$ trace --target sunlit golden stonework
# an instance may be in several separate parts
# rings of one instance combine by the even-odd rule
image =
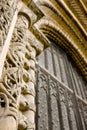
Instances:
[[[0,0],[0,130],[87,130],[87,1],[85,0]]]

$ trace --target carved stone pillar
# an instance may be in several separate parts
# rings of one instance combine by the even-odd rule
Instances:
[[[21,91],[22,83],[23,83],[22,81],[23,77],[25,79],[27,74],[26,73],[22,73],[24,64],[24,60],[23,60],[25,55],[26,49],[25,51],[24,42],[24,38],[25,34],[23,33],[26,33],[26,29],[28,28],[28,21],[25,17],[19,16],[16,26],[14,30],[14,32],[11,43],[8,54],[7,55],[3,71],[2,78],[0,84],[0,117],[0,125],[1,123],[0,128],[2,130],[17,130],[18,118],[18,117],[19,99]],[[6,125],[3,124],[5,123]],[[9,124],[11,123],[12,125]]]
[[[2,64],[0,67],[1,71],[0,72],[1,79],[0,77],[0,130],[34,130],[35,128],[35,121],[34,123],[35,115],[35,90],[34,86],[35,80],[35,58],[37,54],[38,53],[39,53],[43,50],[44,46],[45,45],[41,44],[45,42],[40,43],[39,40],[43,39],[48,45],[48,41],[41,37],[42,36],[36,27],[31,27],[32,33],[29,29],[29,25],[33,24],[32,20],[33,14],[31,17],[31,12],[27,11],[26,10],[28,10],[27,6],[25,10],[25,8],[26,4],[25,6],[20,0],[18,5],[16,0],[3,0],[0,2],[1,6],[0,7],[1,11],[0,13],[2,13],[0,19],[0,36],[1,50],[3,47],[2,53],[4,49],[5,55],[1,53],[0,58],[0,63]],[[19,11],[23,6],[24,8],[23,13],[19,12]],[[6,50],[5,51],[4,46],[8,46]],[[10,38],[7,33],[10,33],[11,30]],[[17,9],[15,13],[16,6],[17,5]],[[35,13],[35,22],[36,20],[36,15]],[[9,40],[7,42],[7,36]],[[18,16],[18,15],[18,11],[20,15]],[[29,23],[29,19],[30,21],[32,23]],[[11,24],[13,28],[11,29]],[[34,36],[37,35],[37,38]],[[3,69],[3,74],[2,71],[2,67]],[[14,26],[12,25],[14,22]],[[33,32],[34,30],[35,28],[35,32]],[[17,20],[17,15],[18,17],[18,19]],[[30,14],[29,15],[29,16],[26,15]],[[8,50],[9,47],[9,52]],[[3,60],[3,65],[2,63]],[[4,63],[4,68],[3,66]],[[10,31],[9,30],[10,27]]]
[[[4,63],[8,50],[12,35],[16,22],[18,13],[19,9],[20,10],[21,6],[21,5],[20,3],[20,8],[19,8],[19,4],[17,4],[17,0],[1,0],[0,3],[0,79],[1,77],[2,72],[4,64]]]
[[[14,31],[12,38],[10,48],[9,46],[9,51],[7,55],[3,71],[2,78],[0,84],[0,107],[0,121],[2,124],[0,127],[1,130],[26,130],[34,130],[35,128],[35,124],[34,120],[35,116],[35,90],[34,86],[35,78],[35,59],[38,48],[42,49],[43,49],[43,44],[40,48],[37,43],[33,43],[35,42],[34,38],[32,43],[32,41],[31,39],[36,37],[28,30],[29,23],[28,19],[25,17],[27,16],[19,15],[18,18]],[[5,121],[6,119],[6,126],[4,126]],[[11,123],[13,125],[8,125]],[[18,129],[17,127],[18,125]]]
[[[15,88],[14,86],[16,84],[13,84],[13,86],[11,86],[11,89],[10,87],[11,83],[10,85],[10,78],[12,77],[8,77],[12,74],[10,73],[9,72],[9,68],[8,70],[3,72],[2,80],[1,78],[0,81],[0,130],[16,130],[17,128],[17,124],[16,120],[17,120],[16,116],[17,112],[17,106],[16,101],[12,95],[11,93],[12,93],[11,91],[12,87],[14,88]],[[12,21],[15,11],[16,7],[16,0],[1,0],[0,3],[0,54],[4,45],[9,31],[10,25]],[[0,70],[1,68],[1,64],[2,64],[0,59]],[[16,90],[14,93],[16,93],[18,89],[14,89]]]
[[[0,49],[2,45],[3,46],[6,39],[7,34],[9,30],[10,25],[15,12],[16,6],[16,1],[18,0],[0,0]]]

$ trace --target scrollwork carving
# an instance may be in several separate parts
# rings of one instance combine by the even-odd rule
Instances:
[[[27,119],[19,110],[18,120],[19,124],[18,122],[18,130],[22,130],[27,129],[28,123]]]
[[[7,97],[4,93],[0,92],[0,117],[4,117],[2,116],[6,115],[7,112],[9,107],[9,102]]]
[[[9,52],[8,52],[4,66],[3,73],[0,85],[0,91],[6,96],[1,98],[0,104],[1,103],[6,104],[6,105],[3,106],[4,114],[5,114],[4,116],[2,112],[2,117],[5,116],[13,116],[19,123],[18,127],[23,129],[27,128],[29,124],[25,121],[29,120],[27,116],[23,115],[23,112],[27,111],[25,112],[31,111],[35,112],[35,108],[34,103],[30,103],[26,100],[29,100],[24,96],[27,95],[35,96],[34,90],[30,86],[30,88],[28,87],[32,84],[28,85],[31,81],[34,87],[35,76],[34,78],[35,64],[35,57],[36,53],[35,50],[30,44],[27,40],[28,34],[28,22],[27,18],[24,17],[26,16],[19,15],[18,21],[17,21],[12,38],[10,47],[9,48]],[[18,116],[18,110],[19,108],[21,112],[21,116]],[[7,105],[6,103],[8,103],[8,108]],[[5,98],[6,97],[7,95],[7,98]],[[30,63],[29,61],[30,59]],[[4,101],[5,100],[6,99],[6,101]],[[8,100],[9,102],[7,102]]]
[[[4,42],[6,38],[8,31],[12,18],[15,11],[16,6],[16,2],[13,0],[12,1],[10,0],[6,1],[8,0],[1,0],[0,3],[0,46],[3,46],[4,44]]]

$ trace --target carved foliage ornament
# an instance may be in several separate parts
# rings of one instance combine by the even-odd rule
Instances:
[[[15,0],[7,0],[9,1],[5,0],[1,0],[0,3],[0,46],[4,46],[2,45],[4,44],[8,31],[12,18],[15,11],[16,3],[15,5]]]

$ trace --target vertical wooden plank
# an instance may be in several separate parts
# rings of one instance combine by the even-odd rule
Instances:
[[[50,92],[51,106],[52,120],[53,130],[60,130],[60,123],[59,114],[59,110],[57,109],[59,109],[57,105],[58,96],[57,93],[56,86],[57,88],[57,83],[52,79],[50,79]]]
[[[39,76],[37,80],[38,80],[37,83],[38,81],[38,86],[36,86],[38,99],[36,100],[38,100],[37,103],[37,109],[38,113],[37,118],[38,122],[37,120],[37,128],[36,126],[37,130],[41,130],[48,129],[48,112],[47,97],[47,86],[46,81],[47,83],[47,78],[45,74],[44,73],[40,71],[39,74]]]
[[[44,52],[42,52],[37,58],[37,60],[40,66],[41,65],[44,69],[45,67],[45,61]]]
[[[73,98],[73,94],[67,91],[67,101],[68,105],[67,103],[68,111],[68,112],[70,123],[69,121],[70,126],[70,130],[77,130],[77,126],[75,116],[74,110],[72,109],[74,109]]]
[[[52,56],[50,48],[48,49],[47,50],[47,55],[48,65],[48,69],[49,73],[53,74],[54,76],[53,65]]]
[[[60,85],[59,87],[59,91],[60,105],[62,113],[63,126],[63,130],[69,130],[69,124],[68,119],[68,115],[66,107],[66,101],[65,92],[64,88]]]

